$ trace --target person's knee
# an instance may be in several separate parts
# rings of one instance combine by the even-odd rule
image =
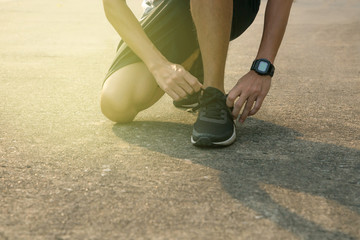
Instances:
[[[103,91],[101,95],[100,104],[102,113],[109,119],[112,121],[119,123],[127,123],[133,121],[138,112],[135,107],[127,96],[122,97],[118,95],[114,96],[114,95],[105,91]]]

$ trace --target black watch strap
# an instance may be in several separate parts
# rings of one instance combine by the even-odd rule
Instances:
[[[272,77],[273,77],[275,71],[275,67],[274,66],[269,60],[263,58],[261,59],[257,59],[253,61],[251,68],[251,70],[253,70],[260,75],[268,75]]]

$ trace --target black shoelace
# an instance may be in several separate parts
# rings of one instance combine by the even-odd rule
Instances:
[[[205,111],[205,116],[209,118],[216,119],[222,119],[223,117],[222,110],[224,109],[224,105],[223,101],[224,101],[221,97],[217,95],[212,95],[214,96],[205,97],[203,96],[201,97],[199,105],[193,108],[192,109],[193,112],[197,111],[198,109],[203,108],[204,113]]]

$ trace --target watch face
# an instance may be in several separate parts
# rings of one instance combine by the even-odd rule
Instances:
[[[259,72],[260,71],[264,73],[266,73],[268,71],[269,65],[267,62],[261,61],[260,61],[257,68]]]

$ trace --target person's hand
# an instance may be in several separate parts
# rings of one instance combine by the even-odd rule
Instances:
[[[242,123],[246,120],[247,117],[256,114],[260,108],[270,88],[271,84],[271,76],[262,76],[253,71],[251,71],[241,78],[228,94],[226,103],[228,107],[233,107],[232,114],[234,118],[237,118],[244,104],[246,104],[241,114],[239,121]]]
[[[170,96],[173,100],[177,101],[186,97],[186,96],[198,91],[202,88],[202,84],[192,75],[187,71],[181,65],[168,62],[157,66],[151,70],[151,72],[160,88]]]

